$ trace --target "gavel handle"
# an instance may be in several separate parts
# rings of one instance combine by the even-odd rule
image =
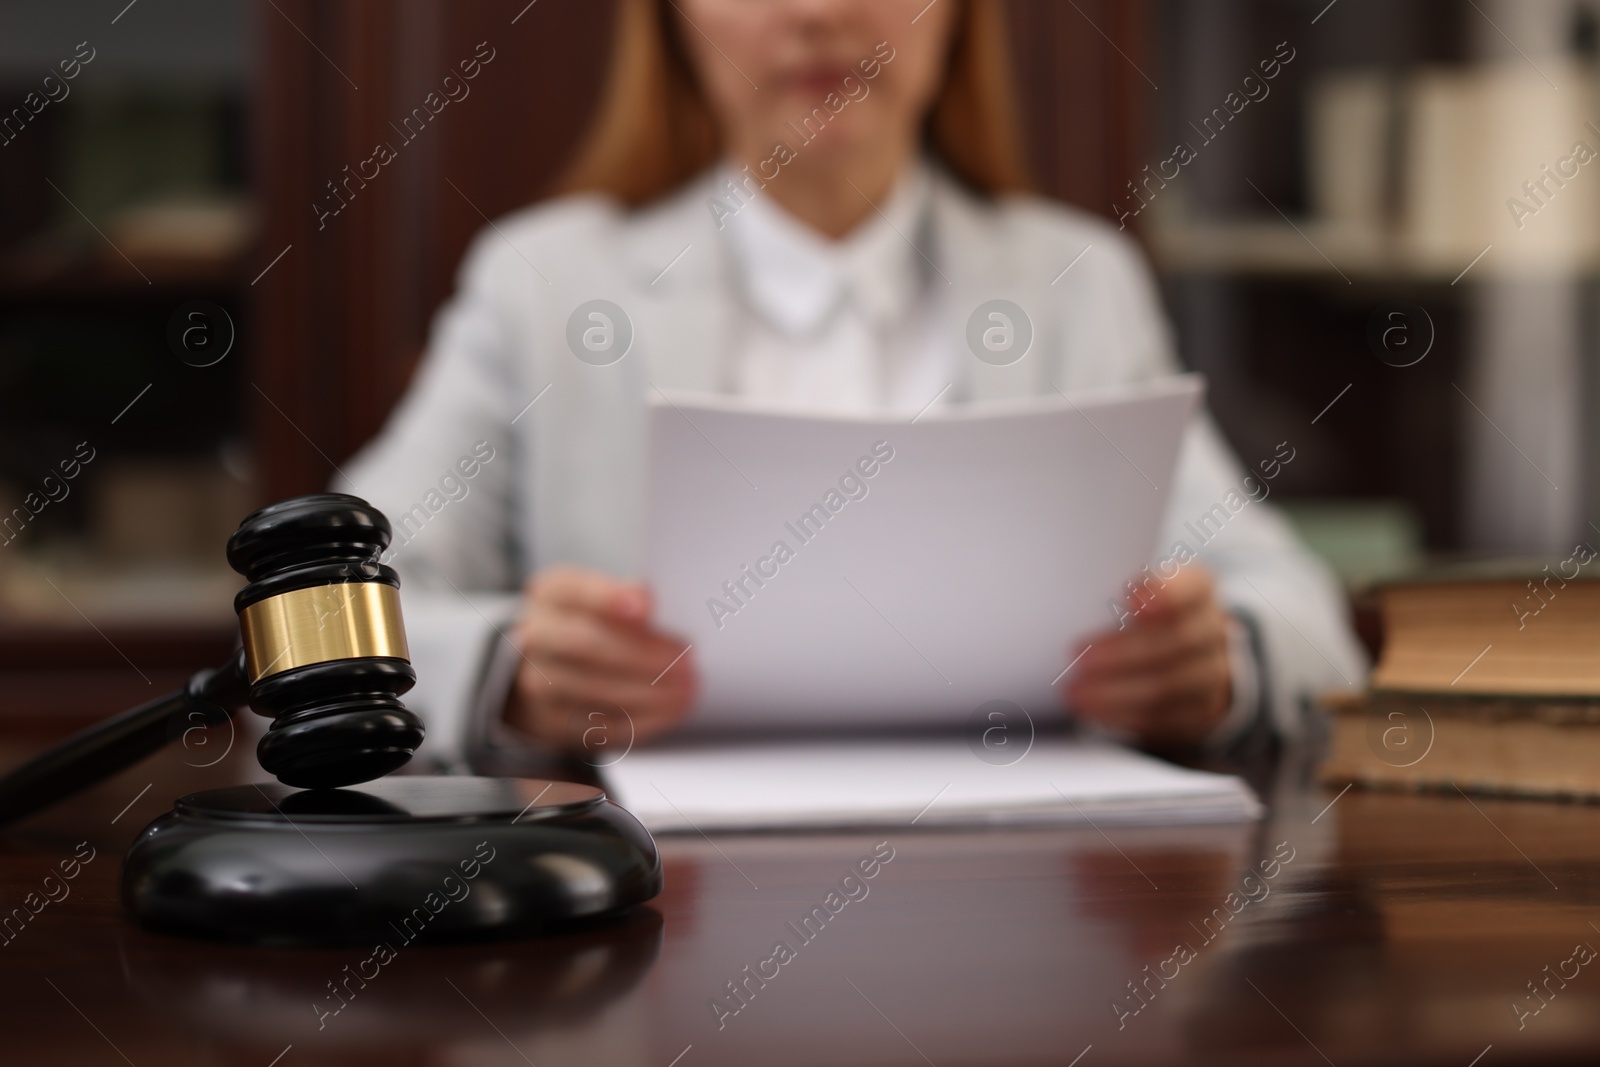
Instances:
[[[247,700],[242,653],[224,667],[197,671],[182,688],[81,731],[0,778],[0,824],[9,823],[86,788],[155,753],[171,740],[173,722],[182,722],[195,713],[232,716]]]

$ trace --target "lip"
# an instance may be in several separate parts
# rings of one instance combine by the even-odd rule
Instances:
[[[846,78],[854,73],[853,68],[843,64],[818,64],[797,69],[789,74],[785,80],[790,88],[799,91],[821,94],[838,89]]]

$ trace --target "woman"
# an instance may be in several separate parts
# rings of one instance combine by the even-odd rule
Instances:
[[[570,748],[623,707],[640,741],[672,729],[693,706],[696,665],[681,641],[653,626],[650,591],[637,581],[645,403],[653,388],[729,393],[820,411],[898,411],[1156,378],[1178,370],[1151,281],[1134,247],[1101,221],[1028,196],[1007,85],[1001,9],[989,0],[626,0],[620,5],[615,63],[593,133],[560,198],[496,223],[473,246],[417,382],[383,434],[351,470],[351,485],[394,516],[408,513],[429,476],[481,441],[472,484],[422,530],[403,524],[395,561],[413,590],[526,589],[512,632],[519,656],[503,720],[528,737]],[[1252,503],[1122,627],[1097,637],[1061,683],[1062,702],[1076,714],[1148,743],[1227,744],[1248,734],[1300,732],[1309,694],[1361,678],[1362,656],[1342,621],[1337,590],[1264,503]],[[1220,502],[1245,476],[1204,420],[1185,442],[1169,527]],[[974,360],[961,341],[965,318],[983,299],[1010,298],[1033,316],[1037,354],[1005,368]],[[609,365],[577,345],[609,344],[618,328],[632,335],[628,356]],[[432,709],[435,740],[464,737],[443,707]],[[583,311],[597,297],[623,310],[624,324]]]

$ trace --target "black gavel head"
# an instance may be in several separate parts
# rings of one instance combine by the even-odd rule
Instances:
[[[228,543],[228,563],[250,581],[234,600],[240,619],[250,706],[273,721],[256,752],[261,766],[287,785],[306,788],[336,788],[376,779],[407,763],[424,737],[421,721],[398,700],[415,684],[399,604],[399,576],[379,559],[391,540],[391,526],[383,514],[359,498],[342,494],[318,494],[291,499],[260,509],[244,519]]]

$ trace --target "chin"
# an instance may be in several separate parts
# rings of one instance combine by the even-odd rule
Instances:
[[[810,157],[817,161],[851,158],[863,150],[882,143],[890,136],[889,131],[878,128],[876,124],[851,121],[847,114],[841,114],[819,131],[814,127],[806,127],[797,122],[792,126],[785,126],[780,134],[801,158]]]

